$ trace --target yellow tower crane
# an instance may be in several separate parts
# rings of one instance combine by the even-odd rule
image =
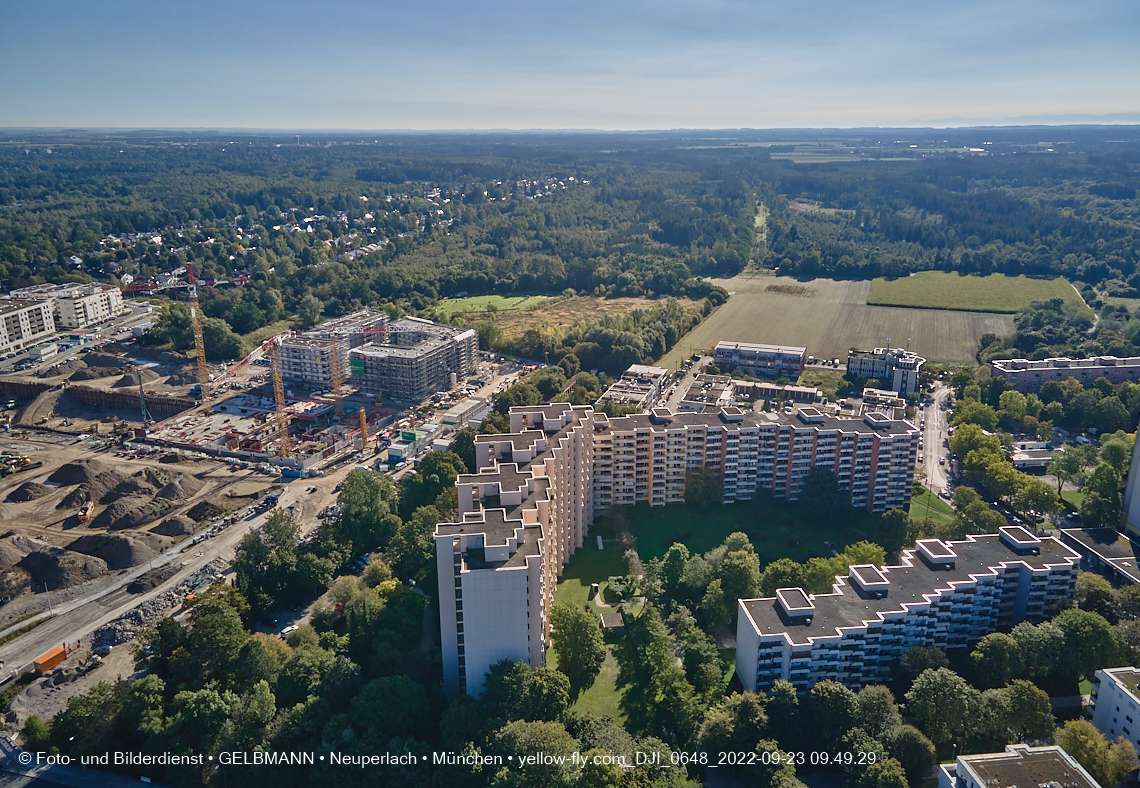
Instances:
[[[197,360],[197,381],[203,388],[203,396],[208,382],[208,370],[206,358],[200,306],[197,291],[197,287],[192,267],[192,263],[188,262],[187,267],[189,286],[189,301],[191,317],[191,322]]]
[[[329,341],[331,372],[332,392],[335,399],[336,414],[340,417],[344,417],[344,407],[341,392],[341,385],[342,385],[340,364],[339,347],[339,343],[338,338],[334,335]]]
[[[366,410],[362,405],[359,411],[359,417],[361,432],[361,437],[362,441],[361,450],[363,452],[367,450],[369,438],[368,432]]]
[[[277,455],[281,457],[290,457],[288,434],[288,424],[279,351],[278,341],[276,337],[269,345],[275,404],[275,416],[279,440]]]

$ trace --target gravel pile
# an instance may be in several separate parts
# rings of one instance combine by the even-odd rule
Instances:
[[[35,500],[52,492],[53,488],[33,482],[26,482],[8,495],[8,500],[14,502],[25,502]]]
[[[79,484],[92,481],[95,477],[113,470],[110,466],[94,458],[89,458],[66,464],[57,469],[46,481],[65,486]]]
[[[165,486],[157,492],[157,497],[174,501],[180,501],[191,497],[199,492],[204,486],[204,482],[189,474],[178,474]]]
[[[129,497],[117,500],[105,509],[89,523],[89,528],[113,531],[136,528],[145,525],[167,513],[173,508],[173,504],[164,499],[149,499],[141,497]]]
[[[17,564],[30,553],[37,551],[53,549],[51,544],[22,535],[10,532],[0,539],[0,565],[13,566]]]
[[[158,525],[151,529],[151,533],[172,537],[192,535],[198,526],[193,519],[185,515],[180,514],[168,518]]]
[[[76,509],[88,500],[101,501],[110,491],[118,486],[125,478],[116,471],[108,471],[94,477],[91,481],[79,485],[66,495],[57,506],[56,509]]]
[[[80,537],[68,545],[68,549],[103,560],[110,570],[130,568],[148,562],[159,555],[172,541],[150,534],[131,534],[92,534]]]
[[[128,363],[124,358],[105,353],[94,352],[86,355],[84,359],[87,365],[92,366],[96,366],[120,368],[126,367]]]
[[[121,481],[100,500],[105,503],[110,503],[125,497],[138,496],[152,496],[171,482],[171,474],[161,470],[150,468],[146,468]]]
[[[228,564],[220,559],[216,559],[208,564],[195,576],[147,601],[95,632],[92,639],[93,648],[97,649],[109,646],[116,646],[131,640],[144,630],[150,627],[179,607],[187,594],[201,581],[223,572]]]
[[[108,574],[107,564],[102,559],[50,546],[48,549],[30,553],[18,562],[17,566],[30,573],[34,585],[41,585],[46,582],[51,590],[77,585]]]
[[[82,369],[86,369],[86,365],[84,361],[77,359],[73,361],[65,361],[61,362],[54,368],[43,369],[37,373],[37,377],[44,378],[52,378],[66,375],[69,376]]]
[[[198,383],[196,366],[184,367],[171,374],[165,384],[174,386],[183,385],[194,385]]]
[[[112,388],[121,388],[134,386],[138,386],[138,379],[135,373],[127,373],[112,385]],[[143,369],[139,371],[142,377],[144,384],[158,380],[161,376],[149,369]]]
[[[69,377],[69,381],[81,381],[97,379],[114,375],[121,374],[125,370],[115,367],[88,367],[77,371]]]

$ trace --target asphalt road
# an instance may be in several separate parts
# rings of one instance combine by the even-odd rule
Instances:
[[[931,404],[921,411],[927,421],[923,432],[923,446],[921,450],[924,456],[923,468],[927,476],[927,487],[937,494],[950,486],[949,463],[947,456],[950,449],[943,443],[948,440],[948,411],[943,408],[951,393],[951,388],[938,384],[930,396]],[[947,464],[943,465],[938,462],[944,458]]]

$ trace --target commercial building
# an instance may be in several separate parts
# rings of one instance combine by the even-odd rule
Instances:
[[[732,407],[715,414],[675,414],[659,407],[650,414],[610,418],[589,407],[553,404],[510,409],[511,434],[476,436],[476,473],[458,477],[459,522],[438,525],[435,535],[439,583],[445,686],[449,692],[478,692],[488,666],[501,659],[523,660],[534,666],[544,665],[549,597],[565,562],[582,542],[593,517],[611,506],[647,502],[654,506],[683,502],[686,471],[702,466],[714,470],[724,487],[724,503],[752,498],[761,486],[783,497],[796,498],[804,476],[814,465],[831,468],[851,497],[852,505],[876,511],[909,506],[918,433],[910,423],[869,417],[863,421],[831,419],[807,408],[795,416],[748,412]]]
[[[478,346],[477,333],[472,329],[460,329],[417,318],[402,318],[388,326],[385,344],[370,343],[354,349],[349,354],[352,379],[359,389],[401,401],[418,402],[436,392],[451,388],[458,378],[471,374],[474,370]]]
[[[717,343],[714,353],[714,364],[719,367],[733,368],[739,371],[759,376],[797,378],[803,373],[806,352],[807,348],[725,341]]]
[[[12,291],[9,295],[12,299],[51,302],[54,312],[56,325],[61,328],[78,329],[101,322],[121,314],[124,310],[122,295],[119,288],[109,284],[89,283],[85,284],[42,284]]]
[[[678,411],[699,413],[717,411],[722,407],[733,405],[737,401],[758,402],[769,401],[777,404],[789,401],[795,404],[811,404],[821,400],[821,393],[817,388],[794,385],[783,385],[770,382],[737,380],[724,375],[698,374],[678,405]]]
[[[326,322],[301,334],[290,335],[280,342],[279,351],[283,380],[314,390],[331,387],[333,382],[332,369],[332,352],[335,343],[339,364],[339,374],[342,381],[348,380],[350,372],[350,350],[383,337],[388,323],[387,313],[371,310],[361,310],[349,315]]]
[[[1016,390],[1023,393],[1039,393],[1042,386],[1049,381],[1060,382],[1067,379],[1075,379],[1086,387],[1099,378],[1105,378],[1113,384],[1140,381],[1140,357],[1119,358],[1114,356],[1101,356],[1084,359],[1052,358],[1035,361],[1023,359],[1004,359],[991,361],[992,376],[1004,379]]]
[[[11,300],[0,302],[0,353],[17,352],[35,346],[56,333],[52,304],[47,302]]]
[[[608,388],[596,402],[594,406],[600,406],[607,402],[622,406],[635,407],[645,411],[655,405],[669,376],[668,370],[663,368],[643,365],[631,365],[617,381]]]
[[[1093,725],[1111,741],[1122,736],[1140,748],[1140,725],[1135,721],[1140,720],[1140,671],[1135,666],[1096,670],[1090,701]]]
[[[1100,788],[1099,784],[1076,760],[1057,745],[1033,747],[1027,744],[1010,744],[1003,753],[990,753],[958,756],[953,764],[945,764],[939,767],[939,788],[1061,788]]]
[[[862,377],[868,380],[877,379],[881,382],[881,388],[890,390],[904,397],[917,391],[919,386],[919,376],[925,359],[904,348],[876,348],[872,351],[862,351],[854,350],[849,352],[846,368],[849,375]]]
[[[892,662],[912,646],[964,649],[987,634],[1025,621],[1038,622],[1046,618],[1053,603],[1073,596],[1081,555],[1053,537],[1041,538],[1018,526],[1006,526],[993,535],[969,536],[963,541],[918,540],[914,549],[903,551],[899,566],[851,566],[846,577],[837,576],[832,593],[811,595],[798,588],[780,589],[773,598],[740,600],[737,634],[737,675],[749,691],[767,690],[778,680],[788,680],[802,693],[820,680],[831,679],[853,688],[887,680]]]

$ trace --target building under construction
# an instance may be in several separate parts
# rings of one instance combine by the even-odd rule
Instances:
[[[281,363],[282,378],[291,384],[313,390],[332,388],[334,380],[332,359],[334,342],[338,358],[340,380],[346,380],[349,375],[349,354],[351,350],[384,335],[388,321],[387,313],[370,310],[363,310],[326,322],[311,330],[285,337],[281,340],[278,351]]]
[[[417,318],[403,318],[389,325],[383,343],[368,343],[350,351],[351,380],[358,389],[400,401],[419,402],[434,393],[452,388],[457,379],[473,373],[478,349],[478,334],[472,329],[460,329]]]

